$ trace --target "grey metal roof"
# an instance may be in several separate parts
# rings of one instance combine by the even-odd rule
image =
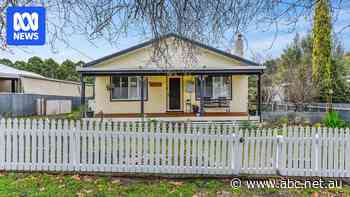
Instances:
[[[8,66],[1,64],[0,65],[0,78],[18,78],[23,77],[40,78],[45,79],[45,77],[41,75],[31,72],[21,70],[13,68],[13,67]]]

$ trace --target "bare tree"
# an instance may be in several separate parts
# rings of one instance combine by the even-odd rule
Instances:
[[[290,31],[292,31],[300,18],[309,17],[314,5],[317,0],[296,0],[292,1],[286,0],[48,0],[44,1],[34,0],[3,0],[0,4],[0,35],[1,49],[6,50],[12,49],[6,43],[5,29],[6,23],[6,8],[10,6],[18,6],[41,5],[45,6],[47,10],[48,43],[54,48],[57,41],[70,45],[69,38],[73,35],[84,35],[92,43],[98,39],[104,39],[113,44],[117,44],[120,39],[126,35],[135,34],[149,35],[153,38],[159,38],[163,35],[170,32],[210,44],[223,42],[226,39],[232,39],[237,32],[246,32],[249,25],[256,25],[257,28],[268,29],[274,28],[277,33],[280,25],[288,26]],[[342,0],[336,0],[332,5],[332,9],[335,13],[341,9],[347,9],[350,5]],[[165,43],[157,42],[155,48],[155,53],[167,53],[162,47]]]

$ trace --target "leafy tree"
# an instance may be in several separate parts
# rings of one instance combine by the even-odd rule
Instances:
[[[65,60],[59,67],[58,72],[58,76],[56,76],[60,79],[64,79],[72,81],[79,81],[79,75],[76,71],[76,65],[73,61],[69,60]]]
[[[350,84],[347,83],[344,79],[349,73],[348,66],[349,68],[349,63],[344,54],[344,50],[342,44],[338,42],[338,45],[337,45],[333,51],[332,56],[332,72],[331,70],[332,79],[331,90],[332,88],[333,92],[332,98],[333,102],[350,102]],[[337,43],[337,42],[334,41],[334,43]]]
[[[22,70],[30,71],[32,71],[27,68],[27,63],[23,61],[16,61],[13,65],[14,68]],[[40,74],[39,72],[38,74]]]
[[[332,59],[331,54],[332,46],[331,23],[330,8],[330,4],[329,0],[318,0],[316,3],[313,28],[313,45],[312,66],[312,70],[313,82],[315,86],[319,92],[321,101],[327,97],[327,102],[331,102],[330,97],[332,85]]]
[[[44,61],[39,57],[35,56],[30,58],[29,58],[26,64],[20,66],[25,66],[23,67],[18,67],[16,68],[32,72],[39,74],[46,76],[47,75],[44,75],[45,71]]]
[[[309,36],[301,39],[297,34],[294,39],[292,44],[286,48],[281,56],[280,60],[278,64],[278,72],[275,78],[275,84],[278,84],[278,86],[282,86],[286,91],[286,96],[288,97],[288,101],[297,104],[307,103],[312,101],[314,93],[313,89],[313,85],[311,77],[311,66],[310,58],[311,60],[312,42],[311,37]]]
[[[312,64],[313,42],[311,34],[301,38],[297,34],[293,41],[283,52],[280,58],[267,61],[265,64],[267,68],[263,78],[263,82],[265,89],[264,93],[270,98],[271,93],[269,87],[281,87],[280,90],[285,90],[286,101],[295,103],[316,102],[324,101],[319,99],[319,93],[314,89],[316,89],[312,80]],[[332,82],[331,87],[334,92],[333,95],[334,102],[350,102],[350,89],[349,84],[345,82],[344,78],[347,74],[347,69],[349,62],[344,55],[344,51],[341,43],[335,39],[333,39],[334,46],[332,52]]]
[[[45,76],[47,77],[61,79],[58,76],[58,71],[60,66],[56,61],[51,58],[44,60],[44,62],[41,73]]]
[[[4,59],[0,59],[0,64],[1,64],[9,66],[13,66],[13,65],[12,61],[6,58],[2,58]]]

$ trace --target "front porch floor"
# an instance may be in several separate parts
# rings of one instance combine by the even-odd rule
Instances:
[[[103,116],[103,118],[101,116],[93,118],[86,118],[84,119],[94,120],[98,120],[103,119],[105,122],[106,120],[115,121],[145,121],[149,120],[170,121],[193,121],[218,122],[222,122],[241,121],[245,120],[257,122],[259,121],[259,116],[251,116],[245,115],[237,116],[239,115],[233,116],[228,116],[230,115],[224,116],[220,115],[222,116],[215,115],[217,116],[211,116],[207,114],[207,115],[203,116],[189,115],[185,116],[187,115],[159,116],[147,116],[147,115],[143,118],[139,117],[139,116],[135,117],[129,116]]]

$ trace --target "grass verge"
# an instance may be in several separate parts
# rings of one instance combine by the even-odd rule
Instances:
[[[231,196],[267,196],[271,197],[276,196],[350,196],[350,186],[344,184],[342,189],[250,189],[243,187],[236,189],[230,188],[230,179],[171,179],[149,178],[127,178],[103,176],[90,176],[68,175],[37,173],[0,173],[0,196],[21,196],[25,197],[34,196],[94,196],[98,197],[109,196],[165,196],[199,197],[212,196],[226,197]]]

